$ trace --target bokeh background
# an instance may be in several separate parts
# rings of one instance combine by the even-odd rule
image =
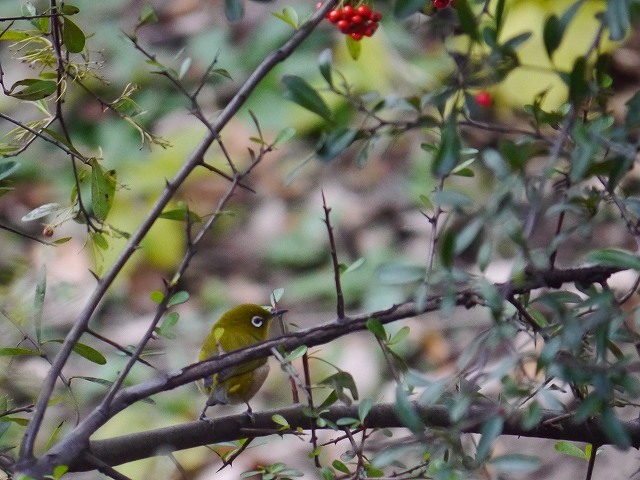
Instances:
[[[424,131],[378,141],[366,161],[359,161],[357,145],[330,162],[310,158],[325,126],[323,120],[285,99],[281,79],[284,74],[300,75],[317,88],[323,86],[316,59],[323,50],[332,49],[335,65],[358,92],[372,92],[401,107],[402,96],[436,89],[456,67],[448,52],[457,42],[445,36],[449,12],[398,20],[391,15],[391,3],[380,0],[375,5],[386,15],[376,36],[364,40],[361,59],[350,59],[342,37],[328,24],[321,25],[293,56],[270,73],[221,136],[234,161],[247,165],[256,130],[248,110],[256,115],[266,138],[274,138],[281,129],[294,126],[296,136],[267,157],[247,181],[257,192],[239,190],[228,206],[228,212],[209,235],[180,285],[191,298],[178,308],[180,319],[174,330],[175,338],[154,339],[147,360],[169,371],[195,361],[201,340],[220,313],[239,302],[267,304],[272,290],[285,289],[280,305],[290,310],[285,318],[292,328],[302,328],[334,319],[335,295],[328,239],[323,221],[322,191],[330,208],[341,263],[362,265],[342,277],[348,312],[374,311],[411,298],[424,268],[431,233],[421,196],[428,196],[435,186],[422,144]],[[89,58],[97,77],[88,83],[104,99],[114,99],[132,82],[138,88],[132,97],[145,112],[141,123],[172,146],[142,146],[139,134],[80,90],[71,88],[63,106],[76,146],[102,159],[103,167],[117,169],[119,187],[109,222],[126,232],[136,228],[163,187],[203,135],[203,126],[190,114],[188,101],[149,65],[122,32],[131,32],[144,3],[130,0],[77,0],[79,25],[89,34]],[[293,2],[246,3],[246,18],[232,26],[225,20],[221,0],[154,0],[159,22],[138,30],[139,42],[165,64],[178,70],[186,58],[192,61],[183,83],[193,89],[214,57],[231,78],[221,75],[206,84],[199,98],[204,111],[213,118],[267,53],[287,40],[293,29],[270,14]],[[109,249],[96,249],[87,244],[85,227],[69,221],[55,227],[53,239],[72,237],[69,241],[52,248],[0,230],[0,337],[4,346],[15,346],[31,328],[33,295],[42,267],[46,265],[45,339],[62,339],[96,284],[90,270],[101,271],[112,262],[125,240],[109,239]],[[160,219],[99,309],[92,327],[123,346],[136,343],[156,310],[149,296],[169,279],[185,248],[184,224]],[[20,168],[0,198],[0,222],[41,238],[43,228],[62,219],[53,217],[22,223],[20,219],[35,207],[51,202],[67,203],[73,182],[68,158],[40,141],[18,156]],[[452,372],[463,349],[492,322],[485,312],[455,311],[451,317],[424,316],[391,326],[392,332],[409,325],[412,334],[396,348],[410,367],[439,379]],[[523,46],[521,59],[531,68],[488,88],[495,102],[492,108],[478,111],[478,119],[527,125],[517,111],[539,91],[548,88],[547,107],[559,105],[567,94],[557,76],[548,72],[544,52],[535,38]],[[393,401],[394,384],[372,335],[360,333],[315,350],[314,354],[353,374],[362,398]],[[153,397],[154,404],[136,404],[113,419],[98,434],[103,438],[194,420],[205,402],[194,385]],[[307,443],[296,438],[259,440],[216,478],[237,478],[244,471],[280,460],[316,479]],[[98,382],[79,378],[72,380],[73,395],[61,388],[43,431],[68,431],[105,390]],[[33,400],[49,365],[44,358],[27,357],[10,361],[1,360],[0,391],[19,403]],[[535,478],[580,478],[587,463],[558,454],[550,441],[503,438],[495,448],[538,454],[546,460]],[[635,36],[618,45],[607,44],[613,53],[614,96],[611,103],[619,112],[639,84],[638,40]],[[211,213],[228,182],[203,170],[188,181],[175,198],[200,215]],[[511,1],[507,37],[540,26],[548,13],[565,11],[570,1]],[[591,38],[593,8],[602,2],[587,2],[556,58],[557,65],[570,65]],[[82,340],[109,357],[102,367],[77,357],[64,374],[113,380],[125,359],[90,336]],[[252,403],[254,411],[291,404],[287,377],[271,358],[272,372],[265,387]],[[175,454],[192,479],[212,478],[220,465],[218,454],[204,447]],[[637,454],[607,448],[596,469],[610,478],[627,478],[639,468]],[[162,456],[121,467],[131,478],[181,478],[170,459]],[[474,177],[455,179],[453,185],[480,203],[490,194],[494,178],[479,166]],[[28,75],[29,65],[13,60],[16,52],[0,41],[0,53],[6,84]],[[510,274],[510,251],[496,253],[486,274],[497,282]],[[463,138],[467,147],[481,149],[496,142],[496,133],[468,130]],[[25,121],[39,116],[39,111],[19,110],[10,98],[1,96],[0,109]],[[311,358],[312,374],[317,381],[336,371],[324,362]],[[0,2],[0,16],[20,15],[20,2]],[[340,98],[327,94],[326,101],[346,118],[352,114]],[[140,382],[154,374],[142,365],[133,371],[129,382]],[[314,0],[292,4],[302,17],[316,9]],[[0,440],[15,443],[21,428],[11,424]],[[604,245],[624,245],[624,238],[613,231],[601,240]],[[577,244],[572,252],[561,252],[562,261],[569,265],[585,246]],[[207,156],[210,164],[225,166],[219,149],[213,148]],[[475,263],[474,246],[457,260],[462,265]],[[336,458],[348,448],[341,444],[328,448],[327,458]],[[466,218],[452,216],[446,228],[460,228]],[[221,408],[219,414],[243,410],[239,408]],[[0,122],[3,134],[13,128]],[[488,478],[498,478],[494,472],[481,472]],[[45,346],[52,355],[57,344]],[[92,478],[78,473],[69,478]]]

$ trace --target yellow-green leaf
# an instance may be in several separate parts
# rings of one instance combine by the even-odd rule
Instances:
[[[93,212],[96,218],[102,221],[106,220],[108,214],[112,207],[115,193],[117,176],[115,170],[105,171],[99,164],[97,160],[93,159],[89,162],[92,168],[91,182],[92,204]]]

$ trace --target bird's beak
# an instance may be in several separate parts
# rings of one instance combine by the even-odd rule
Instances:
[[[272,311],[271,314],[272,317],[279,317],[289,311],[286,309],[280,309],[278,310]]]

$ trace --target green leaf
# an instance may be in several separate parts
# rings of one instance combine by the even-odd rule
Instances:
[[[332,113],[320,95],[302,78],[294,75],[287,75],[283,77],[282,81],[286,89],[285,97],[296,103],[306,109],[318,115],[328,121],[332,121]]]
[[[285,288],[278,288],[273,290],[270,296],[270,298],[271,306],[274,307],[282,298],[285,292]]]
[[[181,64],[178,74],[178,79],[183,79],[186,74],[190,68],[192,64],[192,59],[192,57],[185,58]]]
[[[286,142],[295,136],[296,132],[296,129],[292,127],[287,127],[280,131],[276,137],[276,138],[273,143],[274,146],[281,144]]]
[[[404,326],[394,334],[388,342],[388,345],[391,346],[397,344],[401,342],[408,336],[410,332],[410,328],[408,326]]]
[[[337,470],[348,475],[350,472],[346,465],[342,462],[336,459],[332,463],[332,467]]]
[[[180,203],[176,209],[168,210],[162,212],[159,216],[160,218],[177,221],[188,221],[192,223],[198,223],[202,221],[202,217],[201,217],[189,209],[186,204]]]
[[[106,171],[101,167],[96,159],[91,159],[89,163],[92,167],[91,178],[92,209],[96,218],[101,221],[105,221],[112,207],[115,195],[117,174],[115,170]]]
[[[480,42],[481,38],[476,22],[475,16],[474,15],[466,0],[456,0],[455,7],[460,25],[463,30],[473,41]]]
[[[580,56],[575,61],[571,72],[568,77],[569,97],[573,103],[580,103],[589,92],[589,85],[586,78],[587,66],[585,56]]]
[[[352,272],[356,270],[362,266],[365,262],[365,258],[364,257],[360,257],[360,258],[347,267],[342,273],[342,275]]]
[[[2,180],[9,177],[19,169],[20,165],[17,161],[7,161],[0,163],[0,180]]]
[[[394,409],[399,420],[404,425],[414,433],[422,432],[424,428],[424,424],[422,420],[415,410],[413,405],[410,401],[406,392],[403,386],[399,384],[396,389],[396,400],[394,405]]]
[[[54,468],[53,475],[53,480],[58,480],[64,476],[70,468],[66,465],[58,465]],[[62,423],[58,426],[62,428]]]
[[[501,30],[503,25],[505,6],[505,0],[498,0],[494,16],[496,27],[496,33],[499,33]]]
[[[63,23],[62,34],[63,42],[68,52],[73,53],[79,53],[83,51],[86,42],[86,38],[82,30],[72,21],[66,16]]]
[[[460,158],[460,153],[461,145],[457,130],[456,114],[451,114],[442,129],[441,134],[441,141],[431,167],[432,173],[439,177],[448,175],[456,166]]]
[[[278,414],[274,414],[271,418],[276,424],[283,428],[289,428],[290,426],[288,422],[282,415]]]
[[[455,235],[454,244],[454,253],[459,254],[467,249],[474,241],[478,236],[485,223],[482,218],[476,218],[466,225],[459,233]]]
[[[185,291],[178,291],[172,295],[167,304],[167,308],[168,308],[185,303],[189,300],[189,293]]]
[[[0,40],[9,41],[21,41],[27,39],[32,38],[32,34],[22,31],[18,31],[8,30],[1,33]]]
[[[358,394],[355,382],[352,376],[348,372],[340,371],[326,378],[319,382],[322,385],[326,385],[333,386],[340,400],[348,404],[350,402],[349,398],[345,396],[343,390],[346,389],[350,391],[353,400],[358,400]]]
[[[65,422],[66,421],[61,421],[58,425],[53,431],[47,442],[45,444],[43,449],[48,450],[55,442]],[[59,478],[59,476],[57,477],[54,476],[54,478]],[[66,471],[61,473],[63,474],[67,471],[65,470]]]
[[[225,0],[225,15],[227,19],[231,22],[237,21],[241,19],[244,15],[244,9],[240,0]]]
[[[366,398],[362,400],[358,406],[358,416],[361,423],[364,423],[367,416],[373,406],[373,402],[370,398]]]
[[[329,86],[333,86],[332,72],[333,64],[333,57],[331,49],[328,48],[323,50],[320,54],[318,58],[318,62],[319,68],[321,74],[328,84]]]
[[[375,337],[382,341],[387,341],[387,335],[383,324],[376,318],[372,318],[366,321],[366,327],[369,331],[375,335]]]
[[[339,127],[326,134],[316,149],[316,153],[319,159],[325,162],[327,162],[334,159],[351,145],[357,136],[358,130],[343,127]]]
[[[47,277],[46,265],[43,265],[41,269],[35,291],[33,307],[34,325],[37,343],[40,344],[41,338],[41,329],[44,307],[46,288],[46,275]]]
[[[605,248],[590,253],[586,255],[585,260],[588,262],[606,266],[628,269],[640,270],[640,257],[634,254],[619,250]]]
[[[74,15],[80,12],[79,8],[73,5],[66,3],[65,2],[62,6],[62,13],[65,15]]]
[[[90,237],[96,247],[101,250],[106,250],[109,248],[109,244],[106,238],[103,234],[95,232],[91,232]]]
[[[554,449],[560,453],[564,455],[570,456],[584,460],[588,460],[585,454],[585,452],[573,443],[567,441],[561,440],[554,443]]]
[[[40,352],[23,348],[11,347],[5,348],[0,348],[0,356],[8,356],[29,355],[36,355],[41,356]]]
[[[283,9],[281,13],[272,12],[272,15],[282,20],[291,26],[295,29],[297,29],[299,24],[299,19],[296,11],[292,7],[288,6]]]
[[[73,351],[77,354],[94,363],[99,365],[103,365],[107,363],[107,361],[103,354],[97,350],[85,344],[78,343],[73,346]]]
[[[550,59],[552,59],[554,53],[562,42],[564,31],[559,19],[556,15],[551,15],[546,21],[544,25],[543,34],[544,43],[547,54]]]
[[[360,41],[355,40],[349,36],[345,36],[347,49],[350,55],[353,60],[358,60],[360,56],[362,48]]]
[[[498,438],[502,432],[504,424],[504,419],[499,416],[495,416],[488,419],[483,425],[481,429],[481,437],[476,450],[476,456],[473,463],[477,466],[481,464],[488,456],[494,441]]]
[[[176,338],[176,336],[173,332],[174,326],[178,323],[179,319],[179,314],[176,312],[171,312],[166,315],[162,322],[160,326],[155,329],[155,331],[158,335],[171,340]],[[219,329],[214,333],[223,332],[223,329]],[[216,341],[220,340],[216,334]]]
[[[136,27],[136,29],[140,27],[145,25],[154,24],[158,22],[158,17],[153,7],[150,3],[146,3],[142,8],[138,17],[138,21]]]
[[[71,377],[71,379],[80,379],[106,387],[110,387],[112,386],[114,382],[113,381],[101,378],[88,376],[73,376],[75,377]]]
[[[627,430],[622,422],[616,416],[612,408],[609,407],[604,410],[601,415],[600,424],[607,438],[616,446],[621,449],[625,450],[631,447],[632,445],[631,439]]]
[[[57,92],[57,83],[52,80],[28,79],[16,81],[9,90],[8,95],[21,100],[33,101],[43,99]],[[15,89],[21,87],[25,87],[20,90],[14,92]]]
[[[107,361],[103,354],[98,351],[92,347],[85,344],[80,343],[76,343],[73,348],[73,351],[77,354],[90,361],[99,365],[103,365],[107,363]],[[49,340],[44,343],[57,343],[61,344],[65,341],[61,339],[55,339],[53,340]]]
[[[284,361],[290,363],[295,360],[302,357],[307,351],[308,349],[305,345],[301,345],[288,354],[284,359]]]
[[[20,219],[24,222],[30,221],[44,217],[48,215],[59,211],[64,208],[61,204],[57,203],[48,203],[35,208],[25,215]]]
[[[630,26],[629,9],[629,4],[628,0],[607,0],[606,19],[609,30],[609,38],[613,41],[619,41],[623,40]]]

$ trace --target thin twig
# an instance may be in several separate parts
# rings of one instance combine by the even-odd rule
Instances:
[[[305,352],[302,358],[304,376],[305,378],[305,389],[309,407],[312,412],[315,408],[313,398],[313,392],[311,386],[311,379],[308,352]],[[312,444],[314,455],[314,463],[317,468],[322,468],[317,450],[319,445],[317,443],[318,439],[315,426],[315,422],[311,422],[311,436],[310,443]]]
[[[589,458],[587,474],[586,475],[585,480],[591,480],[592,478],[594,468],[596,459],[598,446],[592,444],[592,448],[590,457]]]
[[[322,191],[322,200],[325,217],[324,221],[326,225],[330,244],[330,249],[334,273],[335,284],[337,299],[337,303],[336,307],[338,319],[344,319],[345,315],[344,299],[340,277],[340,268],[337,256],[337,252],[335,240],[330,220],[330,213],[331,209],[327,205],[324,193]]]
[[[122,353],[128,356],[132,356],[132,352],[124,347],[123,347],[116,342],[100,334],[88,326],[86,333],[90,335],[103,342],[111,346]],[[153,365],[142,358],[138,358],[138,362],[139,362],[157,371],[157,368]]]

